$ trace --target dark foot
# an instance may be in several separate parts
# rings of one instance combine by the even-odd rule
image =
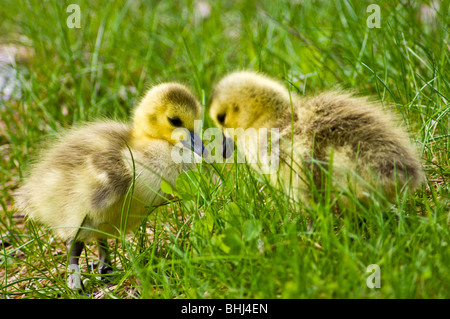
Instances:
[[[100,280],[108,282],[113,282],[116,277],[116,275],[115,274],[120,271],[122,270],[118,269],[114,269],[111,267],[100,262],[98,269],[99,271],[100,276],[97,278]]]
[[[103,238],[98,240],[99,262],[99,264],[98,269],[101,276],[97,279],[110,282],[114,280],[115,276],[113,275],[118,270],[114,270],[110,265],[111,265],[111,260],[108,249],[108,245],[107,240]]]

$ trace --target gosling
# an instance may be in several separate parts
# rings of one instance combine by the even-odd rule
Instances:
[[[192,93],[183,85],[176,83],[163,83],[151,88],[136,107],[130,124],[108,121],[101,121],[85,124],[71,130],[43,152],[39,162],[33,165],[30,175],[18,190],[16,196],[17,207],[26,212],[27,216],[51,228],[57,236],[66,243],[69,265],[68,285],[71,290],[84,291],[78,266],[79,258],[86,242],[98,240],[99,271],[102,276],[113,272],[107,245],[107,236],[136,229],[151,209],[163,203],[168,199],[160,188],[162,179],[173,185],[179,173],[193,168],[189,163],[176,163],[171,159],[172,149],[177,148],[182,151],[177,134],[172,135],[175,129],[182,128],[189,130],[188,141],[195,141],[193,150],[201,156],[203,147],[194,128],[194,121],[202,119],[202,107]],[[180,141],[187,146],[192,144],[185,141]]]
[[[238,127],[246,130],[250,128],[271,130],[279,134],[275,144],[278,144],[279,167],[277,173],[269,176],[270,182],[285,191],[296,201],[302,201],[306,204],[314,197],[311,193],[314,188],[319,191],[313,194],[321,194],[332,172],[331,184],[342,194],[349,191],[364,202],[369,198],[369,194],[381,194],[390,201],[395,199],[396,190],[406,186],[411,190],[417,188],[424,179],[424,174],[416,152],[405,131],[397,123],[393,116],[381,110],[380,106],[366,98],[356,97],[349,93],[334,91],[322,93],[313,97],[302,97],[290,92],[279,82],[265,75],[249,71],[237,71],[226,76],[218,82],[213,91],[210,102],[210,116],[217,125],[224,130],[225,134],[237,140],[237,149],[244,153],[246,158],[255,158],[250,146],[240,139]],[[251,165],[260,171],[263,164],[259,163]],[[256,142],[261,144],[258,136]],[[346,202],[345,196],[341,202]]]

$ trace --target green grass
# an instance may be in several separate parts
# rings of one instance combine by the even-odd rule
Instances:
[[[450,298],[449,211],[450,62],[449,2],[441,1],[439,10],[431,10],[432,17],[426,18],[425,11],[434,1],[380,1],[381,28],[369,29],[366,25],[368,1],[262,1],[211,1],[209,16],[202,17],[196,0],[186,3],[167,1],[45,1],[3,0],[0,4],[0,47],[8,45],[17,49],[16,67],[21,95],[0,102],[1,185],[0,208],[0,295],[13,298],[79,298],[65,288],[65,248],[42,226],[26,221],[13,204],[12,195],[30,160],[38,152],[40,143],[77,122],[104,117],[127,120],[133,106],[146,87],[161,81],[177,80],[186,83],[207,106],[212,87],[227,72],[240,68],[260,70],[280,79],[303,95],[338,87],[355,90],[358,94],[374,96],[401,116],[417,144],[428,178],[426,185],[408,197],[400,193],[397,202],[385,210],[377,200],[369,207],[349,209],[337,217],[328,198],[310,207],[295,205],[243,164],[198,165],[204,179],[200,186],[194,181],[182,196],[183,202],[176,201],[155,210],[156,222],[151,220],[134,233],[111,240],[114,261],[123,271],[112,285],[99,282],[91,265],[97,256],[95,246],[90,246],[80,265],[92,297],[103,298]],[[81,7],[81,29],[68,29],[66,6],[75,2]],[[377,263],[381,270],[381,288],[368,289],[366,267]],[[205,128],[213,123],[206,117]]]

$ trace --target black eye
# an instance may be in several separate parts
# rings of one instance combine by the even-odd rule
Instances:
[[[176,127],[181,127],[182,125],[182,121],[177,117],[170,118],[170,116],[168,119],[171,124],[172,125]]]
[[[217,115],[217,119],[220,124],[223,125],[224,125],[226,114],[224,113],[222,114]]]

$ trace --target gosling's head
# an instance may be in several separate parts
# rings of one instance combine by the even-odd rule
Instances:
[[[279,82],[262,74],[250,71],[239,71],[230,74],[221,79],[214,88],[211,99],[210,106],[210,115],[217,126],[223,129],[228,128],[241,128],[246,129],[250,127],[258,128],[263,127],[270,121],[278,117],[285,112],[289,110],[290,104],[290,98],[288,90]]]
[[[133,139],[136,144],[144,143],[149,139],[163,139],[174,145],[180,141],[180,135],[172,134],[175,129],[180,128],[187,128],[191,134],[191,139],[194,140],[194,121],[202,119],[202,107],[190,90],[181,84],[175,83],[163,83],[151,88],[137,106],[133,115]]]

